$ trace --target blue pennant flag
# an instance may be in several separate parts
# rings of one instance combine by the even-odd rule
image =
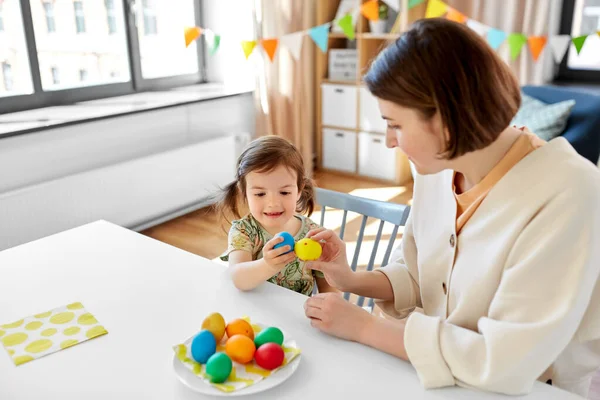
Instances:
[[[312,39],[317,45],[321,50],[323,52],[327,52],[328,46],[328,37],[329,33],[330,23],[328,23],[310,29],[309,34]]]
[[[504,41],[506,38],[506,33],[500,30],[494,29],[492,28],[488,30],[487,35],[487,39],[491,47],[495,50],[497,50]]]

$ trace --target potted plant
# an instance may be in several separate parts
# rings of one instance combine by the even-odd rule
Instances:
[[[376,21],[369,21],[370,29],[372,33],[377,34],[381,34],[385,33],[386,29],[387,22],[389,15],[389,7],[383,1],[379,0],[379,19]]]

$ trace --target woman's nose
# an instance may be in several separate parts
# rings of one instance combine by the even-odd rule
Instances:
[[[386,146],[391,149],[397,147],[397,140],[395,136],[388,133],[387,135],[386,133]]]

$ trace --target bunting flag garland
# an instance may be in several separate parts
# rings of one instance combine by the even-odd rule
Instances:
[[[361,8],[361,13],[368,19],[372,21],[376,21],[379,20],[379,4],[378,0],[370,0],[362,5]]]
[[[446,16],[446,19],[454,21],[462,24],[466,23],[468,18],[463,14],[456,10],[450,7],[448,7],[448,12]]]
[[[489,44],[494,50],[498,50],[506,40],[510,53],[511,60],[516,60],[522,52],[523,47],[527,44],[533,60],[537,62],[546,45],[550,45],[553,58],[556,63],[561,63],[572,42],[577,55],[581,53],[587,43],[586,39],[592,34],[573,37],[569,35],[549,35],[531,36],[516,32],[506,32],[486,25],[470,18],[447,4],[442,0],[408,0],[408,6],[409,10],[422,4],[427,1],[426,18],[437,18],[442,17],[466,25],[480,36],[486,39]],[[261,46],[272,63],[280,46],[285,47],[296,61],[300,58],[304,36],[309,36],[318,48],[324,53],[328,51],[329,33],[331,26],[339,27],[347,38],[353,41],[356,37],[355,28],[356,16],[360,13],[371,21],[379,20],[380,0],[368,0],[360,6],[346,12],[344,16],[318,26],[313,27],[303,31],[289,33],[278,38],[272,38],[256,40],[244,40],[240,42],[245,58],[249,59],[257,45]],[[184,27],[184,38],[186,47],[203,36],[210,54],[214,55],[219,48],[222,36],[209,29],[195,26],[189,27]],[[397,12],[401,12],[401,4],[407,4],[404,0],[383,0],[389,7]],[[597,46],[600,41],[589,41],[589,46]],[[600,36],[600,30],[594,32]]]
[[[560,63],[564,57],[571,41],[571,37],[568,35],[561,35],[555,36],[550,38],[550,44],[553,51],[554,58],[556,63]]]
[[[187,48],[190,44],[201,36],[202,32],[201,28],[197,27],[187,27],[183,29],[185,30],[184,31],[185,44]]]
[[[320,48],[323,53],[327,52],[328,46],[328,38],[329,34],[330,22],[316,27],[311,28],[309,31],[309,35],[313,40],[318,47]]]
[[[355,35],[352,17],[350,14],[346,14],[344,17],[339,20],[338,20],[337,24],[341,27],[344,33],[350,40],[354,40],[355,39]]]
[[[520,33],[511,33],[508,37],[508,41],[510,49],[511,58],[513,61],[516,60],[520,53],[522,48],[527,42],[527,37]]]
[[[487,38],[490,45],[494,50],[497,50],[504,41],[506,38],[506,33],[503,31],[497,29],[491,28],[487,31]]]
[[[447,4],[440,0],[429,0],[426,12],[425,18],[434,18],[443,16],[446,12],[447,12],[448,8]]]
[[[582,48],[586,40],[588,35],[582,35],[584,36],[580,36],[572,38],[572,41],[575,46],[578,55],[579,54],[580,54]]]
[[[409,0],[408,8],[409,10],[425,2],[427,0]]]
[[[285,47],[290,53],[294,59],[299,60],[300,58],[301,50],[304,37],[304,32],[298,32],[283,36],[280,40],[281,45]]]
[[[261,45],[267,54],[270,60],[273,61],[276,52],[278,47],[279,41],[278,39],[265,39],[261,40]]]
[[[539,60],[538,59],[540,54],[546,45],[547,41],[547,37],[543,36],[532,36],[528,38],[528,42],[531,53],[534,60],[535,61]]]
[[[257,42],[255,41],[242,41],[241,44],[246,59],[248,59],[256,45]]]

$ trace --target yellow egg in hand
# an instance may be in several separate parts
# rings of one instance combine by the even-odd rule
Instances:
[[[322,253],[322,248],[319,242],[309,238],[305,238],[298,241],[295,245],[294,249],[297,256],[300,260],[305,261],[313,261],[319,259]]]

